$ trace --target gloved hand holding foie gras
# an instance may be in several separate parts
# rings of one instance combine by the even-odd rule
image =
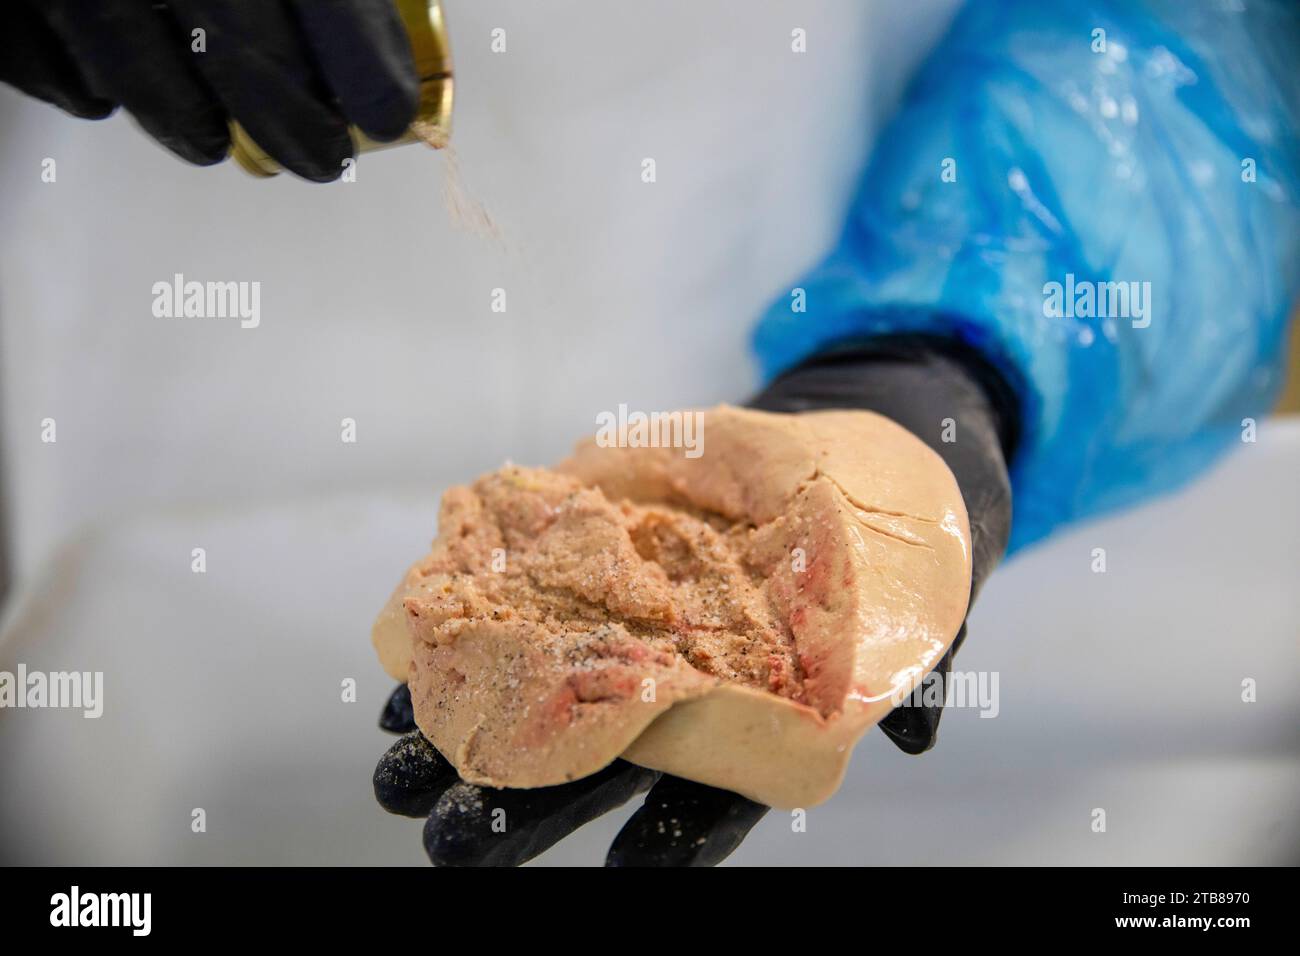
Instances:
[[[654,778],[614,757],[668,774],[614,844],[613,862],[718,862],[770,805],[813,806],[835,792],[857,737],[896,707],[932,668],[946,669],[968,605],[973,554],[981,577],[1001,553],[1010,516],[1005,467],[991,403],[964,363],[920,344],[896,344],[804,367],[773,384],[754,404],[793,411],[838,405],[841,409],[792,415],[728,408],[674,415],[696,447],[627,447],[646,438],[625,433],[611,448],[589,440],[553,471],[509,468],[447,493],[433,553],[412,567],[376,624],[373,638],[390,675],[410,679],[416,723],[466,782],[416,740],[400,742],[380,766],[375,783],[386,806],[418,815],[437,806],[425,834],[430,854],[441,863],[451,833],[459,861],[484,861],[510,841],[481,809],[502,804],[514,788],[583,789],[580,801],[558,800],[553,812],[576,817],[552,828],[554,839],[648,786]],[[961,488],[943,459],[899,424],[862,409],[905,394],[914,409],[920,381],[933,398],[922,406],[936,425],[955,412],[971,427],[964,454],[953,459],[983,507],[977,527],[1001,529],[972,548]],[[901,748],[917,753],[931,743],[938,710],[901,707],[885,726]],[[465,787],[479,791],[469,800],[479,837],[466,836]],[[670,809],[689,841],[658,826]],[[459,789],[457,799],[438,801],[438,785]],[[876,389],[850,383],[878,377]]]

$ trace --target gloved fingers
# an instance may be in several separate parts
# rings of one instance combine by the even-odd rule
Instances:
[[[292,0],[292,6],[305,32],[325,82],[337,98],[346,120],[377,141],[389,141],[402,135],[414,119],[421,94],[411,46],[392,0]]]
[[[229,150],[225,113],[190,61],[191,55],[188,35],[182,34],[166,9],[157,9],[146,1],[89,4],[65,0],[46,0],[43,9],[53,30],[62,39],[90,89],[100,98],[121,103],[150,135],[180,157],[195,164],[208,165],[221,161]]]
[[[386,703],[379,720],[379,725],[382,729],[391,733],[407,733],[416,729],[413,707],[408,686],[404,683],[395,689]]]
[[[7,8],[5,28],[0,31],[0,81],[10,84],[25,93],[52,104],[77,117],[88,119],[101,119],[111,114],[116,107],[116,102],[92,91],[68,51],[66,45],[36,8],[24,0]]]
[[[343,161],[355,155],[345,119],[333,103],[333,96],[318,71],[303,40],[302,29],[279,0],[170,0],[176,20],[187,37],[194,28],[204,29],[206,52],[195,55],[195,64],[230,116],[239,122],[258,145],[291,172],[312,181],[325,182],[337,179],[343,171]]]
[[[445,790],[438,799],[424,828],[424,844],[430,860],[437,866],[518,866],[546,850],[580,827],[650,788],[660,775],[618,759],[603,771],[567,784],[537,789],[491,789],[459,781]]]
[[[392,813],[415,817],[424,817],[430,812],[443,792],[459,780],[456,769],[416,730],[402,737],[381,758],[372,777],[375,797],[382,807]]]
[[[496,790],[461,782],[455,770],[418,731],[407,733],[386,753],[377,766],[373,779],[376,799],[387,811],[409,816],[428,816],[424,836],[427,853],[436,865],[517,865],[532,858],[592,819],[621,805],[634,795],[650,787],[659,774],[619,761],[595,775],[566,785],[530,790]],[[403,683],[392,692],[380,717],[380,727],[393,733],[416,730],[409,688]]]
[[[643,804],[626,823],[613,842],[606,858],[606,867],[654,866],[659,867],[709,867],[718,864],[733,852],[769,808],[731,792],[665,774],[650,791]]]
[[[925,678],[914,694],[920,697],[919,704],[914,697],[904,704],[896,707],[877,725],[903,752],[913,755],[922,753],[934,746],[943,709],[944,696],[954,656],[966,637],[966,625],[965,621],[952,644],[939,663]],[[938,692],[925,690],[939,681]]]

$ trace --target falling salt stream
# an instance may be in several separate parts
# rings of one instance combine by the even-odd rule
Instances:
[[[446,174],[442,189],[443,201],[454,223],[484,238],[503,244],[503,238],[497,225],[482,202],[470,194],[465,185],[455,148],[449,144],[438,151],[444,156]]]

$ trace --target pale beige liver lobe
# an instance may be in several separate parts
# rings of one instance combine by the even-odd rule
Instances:
[[[705,413],[704,455],[692,460],[679,449],[602,448],[588,441],[554,471],[507,469],[446,493],[433,551],[412,567],[375,624],[373,639],[388,673],[410,682],[420,728],[469,780],[500,786],[544,786],[592,773],[616,756],[739,792],[775,806],[807,806],[825,799],[837,788],[854,741],[938,661],[965,616],[970,574],[968,521],[954,480],[940,459],[910,433],[870,412],[834,412],[784,416],[721,407]]]

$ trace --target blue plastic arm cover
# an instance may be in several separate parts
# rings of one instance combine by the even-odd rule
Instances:
[[[1021,439],[1012,469],[1014,513],[1011,550],[1044,537],[1055,527],[1177,487],[1242,438],[1244,419],[1266,415],[1281,386],[1288,311],[1300,272],[1300,3],[1247,0],[1106,3],[1099,0],[970,2],[923,67],[893,121],[881,132],[836,248],[814,271],[774,304],[755,331],[756,352],[769,377],[824,349],[883,334],[924,333],[955,337],[980,350],[1004,375],[1020,402]]]

